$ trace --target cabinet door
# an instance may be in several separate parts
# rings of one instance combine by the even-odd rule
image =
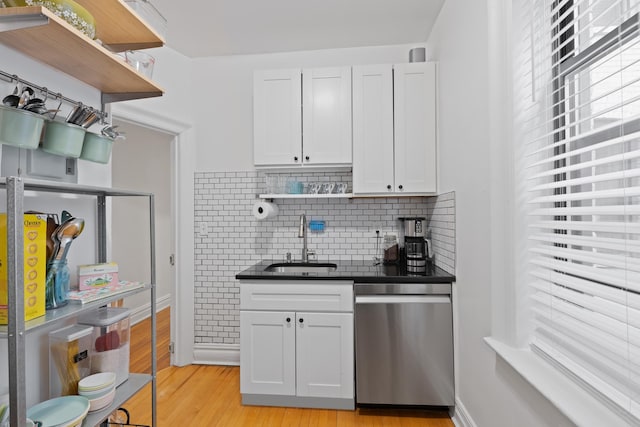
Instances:
[[[357,194],[394,193],[393,132],[393,81],[391,65],[353,66],[353,192]]]
[[[436,126],[435,63],[426,63],[395,64],[394,69],[395,177],[395,191],[403,193],[436,193],[436,161]]]
[[[346,67],[335,68],[303,69],[303,162],[310,164],[324,164],[347,165],[352,163],[351,106],[351,67]]]
[[[288,312],[240,311],[240,385],[241,393],[250,394],[264,394],[295,395],[296,390],[295,373],[295,313]]]
[[[318,397],[352,398],[354,394],[354,364],[353,313],[314,313],[298,312],[296,317],[297,391],[297,396]]]
[[[255,166],[284,165],[292,165],[301,164],[302,156],[301,101],[301,69],[287,69],[285,70],[275,70],[255,71],[254,76],[254,160]]]

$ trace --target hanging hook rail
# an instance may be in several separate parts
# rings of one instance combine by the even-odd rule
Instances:
[[[38,85],[21,78],[15,74],[11,74],[0,70],[0,79],[1,79],[10,83],[16,82],[30,87],[48,97],[50,96],[54,99],[65,102],[74,106],[83,106],[83,103],[64,96],[59,92],[53,92],[43,86]],[[100,123],[105,124],[107,123],[108,113],[103,110],[93,109],[96,115],[98,115],[100,119]]]

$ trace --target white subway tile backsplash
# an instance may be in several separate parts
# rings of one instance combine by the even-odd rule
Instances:
[[[318,253],[318,259],[346,259],[371,260],[376,252],[376,230],[380,231],[380,247],[385,232],[399,231],[398,216],[427,216],[432,235],[437,265],[453,274],[455,270],[455,196],[453,192],[434,197],[354,199],[276,199],[280,214],[272,219],[258,221],[251,215],[251,209],[256,200],[256,195],[266,193],[265,173],[253,171],[234,172],[203,172],[195,174],[194,219],[195,255],[195,317],[196,343],[239,344],[239,290],[235,274],[264,258],[284,259],[289,251],[295,259],[299,259],[302,242],[297,236],[299,215],[305,212],[308,220],[323,219],[327,226],[323,233],[308,233],[308,247]],[[305,172],[305,176],[281,174],[307,183],[346,182],[351,192],[351,172]],[[207,223],[207,234],[200,235],[200,223]]]

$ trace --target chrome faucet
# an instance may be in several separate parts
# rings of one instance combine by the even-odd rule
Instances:
[[[300,217],[298,237],[303,239],[302,256],[302,262],[306,264],[309,260],[309,254],[315,254],[315,252],[308,250],[307,245],[307,225],[306,216],[303,212]]]

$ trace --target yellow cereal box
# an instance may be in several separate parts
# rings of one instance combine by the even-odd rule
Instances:
[[[25,320],[30,320],[45,315],[45,294],[46,256],[46,236],[47,224],[46,215],[24,214],[24,298]],[[8,302],[8,280],[7,217],[6,213],[0,213],[0,324],[8,324],[7,306]]]

